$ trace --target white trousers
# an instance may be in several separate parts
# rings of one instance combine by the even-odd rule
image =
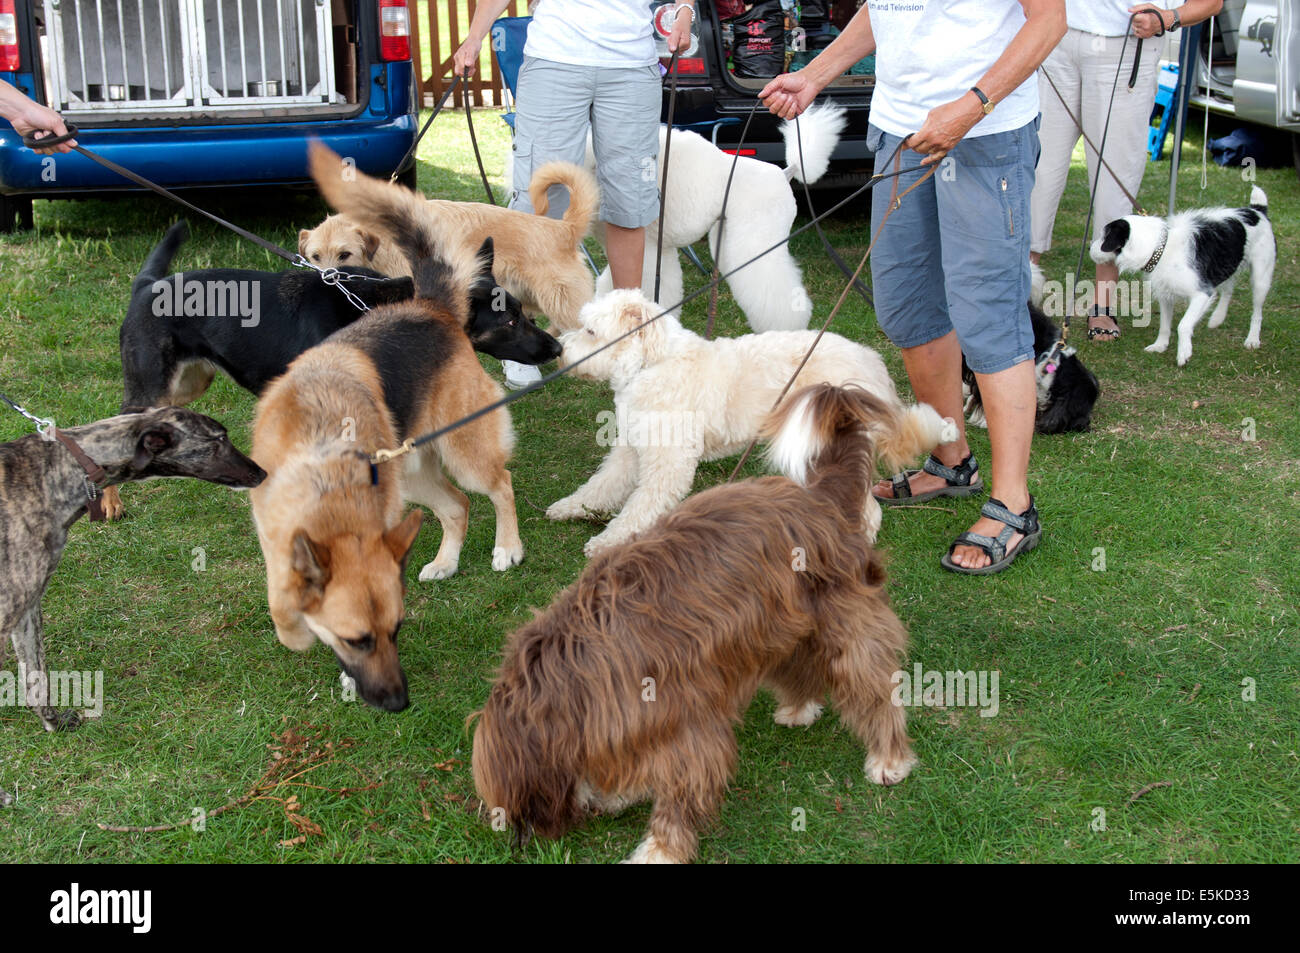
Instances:
[[[1123,37],[1106,37],[1071,29],[1042,65],[1072,113],[1079,118],[1094,145],[1101,147],[1113,87],[1115,91],[1103,156],[1115,175],[1103,168],[1098,180],[1098,159],[1093,149],[1085,146],[1090,191],[1097,181],[1092,239],[1100,238],[1106,223],[1133,212],[1131,204],[1115,181],[1116,175],[1135,197],[1145,172],[1149,123],[1157,89],[1159,44],[1152,40],[1144,43],[1137,82],[1131,90],[1128,85],[1138,41],[1135,36]],[[1046,77],[1039,72],[1041,153],[1030,204],[1032,253],[1050,250],[1056,215],[1070,169],[1071,156],[1081,134]],[[1080,242],[1083,222],[1068,222],[1063,241]],[[1122,48],[1124,54],[1117,88],[1114,82]]]

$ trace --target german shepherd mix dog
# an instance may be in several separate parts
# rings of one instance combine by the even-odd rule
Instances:
[[[291,360],[365,314],[338,288],[326,284],[317,270],[295,268],[280,273],[232,269],[211,269],[168,274],[172,261],[189,231],[185,222],[175,223],[150,255],[133,284],[131,302],[119,334],[124,380],[123,409],[188,404],[206,392],[218,368],[253,394],[260,394],[271,380],[284,373]],[[558,342],[524,315],[520,303],[497,285],[492,275],[493,245],[489,237],[478,251],[481,268],[470,283],[470,307],[465,328],[472,345],[482,353],[527,364],[539,364],[555,359],[561,351]],[[338,270],[355,277],[344,286],[368,308],[410,300],[414,290],[410,277],[389,278],[364,268],[343,267]],[[123,513],[119,495],[112,488],[104,496],[105,515],[112,520]]]
[[[407,681],[397,656],[396,637],[402,621],[405,563],[422,521],[418,510],[401,519],[404,499],[427,505],[439,518],[444,533],[437,557],[420,571],[421,580],[444,578],[456,572],[467,525],[469,499],[449,482],[443,468],[465,488],[490,496],[498,518],[492,568],[502,571],[522,561],[510,472],[504,468],[515,439],[506,409],[499,409],[394,462],[371,466],[367,454],[440,427],[500,398],[503,392],[480,366],[465,330],[468,290],[484,265],[482,260],[457,269],[445,263],[429,230],[409,210],[419,200],[406,189],[363,176],[344,183],[339,158],[323,146],[313,145],[310,156],[313,175],[329,203],[360,217],[381,218],[411,261],[416,297],[411,302],[380,307],[301,355],[264,393],[257,408],[252,453],[271,475],[252,497],[254,517],[268,572],[268,600],[279,640],[290,649],[305,650],[318,638],[330,647],[366,702],[394,712],[408,705]]]
[[[11,638],[24,679],[20,690],[47,730],[75,728],[81,719],[75,711],[53,708],[45,661],[41,599],[65,549],[69,528],[88,508],[87,472],[65,443],[33,435],[0,445],[0,638]],[[232,445],[223,427],[212,419],[180,408],[164,408],[122,415],[62,431],[102,470],[108,485],[164,477],[191,477],[238,489],[256,487],[267,474]],[[0,790],[0,804],[8,797]]]
[[[577,582],[556,597],[549,609],[509,636],[502,665],[473,735],[472,767],[476,788],[488,812],[499,811],[521,841],[534,833],[557,838],[594,810],[614,812],[640,799],[654,799],[648,834],[628,860],[643,863],[689,862],[695,855],[698,830],[716,816],[737,763],[735,731],[760,684],[770,685],[777,697],[776,723],[787,726],[809,725],[820,715],[827,692],[844,723],[870,751],[863,769],[871,783],[892,785],[906,778],[915,761],[906,732],[905,709],[892,703],[892,679],[906,647],[907,631],[889,607],[882,562],[867,540],[863,515],[876,452],[870,435],[893,424],[896,407],[861,388],[822,384],[796,392],[763,426],[775,465],[801,478],[765,477],[714,487],[688,499],[645,531],[595,557]]]

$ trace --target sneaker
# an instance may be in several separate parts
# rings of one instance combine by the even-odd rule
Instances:
[[[510,389],[520,389],[542,380],[542,375],[539,369],[533,365],[524,364],[508,360],[503,360],[502,365],[505,375],[505,386]]]

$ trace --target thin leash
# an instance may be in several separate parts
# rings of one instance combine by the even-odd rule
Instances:
[[[666,204],[666,187],[668,178],[673,126],[678,83],[677,66],[680,50],[673,50],[668,68],[670,79],[670,91],[663,161],[663,169],[660,185],[660,209],[658,219],[655,274],[653,296],[654,302],[658,305],[661,283],[662,259]]]
[[[295,266],[315,270],[325,283],[338,288],[355,307],[362,311],[370,310],[364,301],[346,287],[346,282],[356,280],[377,280],[368,276],[343,272],[336,268],[320,268],[300,254],[295,254],[215,214],[202,209],[173,192],[130,170],[80,145],[74,145],[74,150],[107,169],[210,220]],[[41,149],[65,143],[77,136],[79,129],[74,123],[66,123],[68,132],[60,136],[49,135],[38,139],[30,135],[22,137],[24,145],[33,149]]]
[[[706,340],[712,340],[717,311],[719,290],[719,259],[723,246],[723,236],[730,193],[735,173],[751,122],[761,101],[756,98],[747,115],[741,131],[740,137],[733,151],[733,157],[723,196],[723,200],[718,222],[718,231],[712,255],[711,288],[705,335]]]
[[[405,154],[395,167],[394,171],[390,177],[390,181],[395,182],[400,171],[406,163],[415,153],[419,143],[428,131],[434,121],[441,112],[457,86],[463,80],[458,76],[453,78],[451,85],[445,91]]]
[[[541,389],[607,349],[636,334],[644,328],[707,292],[716,283],[712,282],[690,293],[674,305],[661,311],[581,358],[520,389],[512,392],[442,427],[416,438],[408,438],[398,448],[376,450],[370,457],[371,462],[377,464],[398,458],[453,431]],[[834,214],[886,179],[895,179],[916,169],[902,169],[900,158],[896,170],[889,173],[877,173],[865,184],[820,215],[819,220]],[[814,226],[814,222],[810,222],[721,276],[717,280],[727,279]],[[891,211],[904,196],[935,172],[933,167],[924,177],[900,195],[895,194],[891,202]],[[890,160],[898,159],[909,136],[901,141]],[[831,314],[831,319],[838,310],[838,304]],[[847,286],[840,302],[849,290]]]
[[[856,283],[891,214],[900,207],[903,199],[935,174],[938,168],[939,161],[932,163],[923,175],[901,193],[897,190],[901,173],[902,147],[911,139],[910,135],[901,140],[892,157],[895,168],[889,204],[857,267],[845,285],[837,301],[797,367],[784,386],[773,404],[770,413],[780,406],[809,360]],[[756,446],[759,438],[755,436],[749,443],[727,479],[727,483],[733,482]],[[904,172],[914,172],[920,167],[912,167]],[[872,181],[884,176],[875,174]]]
[[[465,89],[463,98],[465,114],[471,141],[481,181],[487,197],[488,204],[497,205],[493,191],[488,181],[475,133],[470,102],[468,83],[470,73],[468,67],[464,74]]]
[[[102,505],[102,488],[107,480],[107,472],[85,453],[72,437],[57,428],[53,419],[36,417],[0,391],[0,399],[20,415],[32,422],[38,435],[45,440],[58,442],[65,447],[84,471],[83,481],[88,517],[91,522],[103,522],[106,518]]]
[[[1093,217],[1102,168],[1102,160],[1108,136],[1116,95],[1130,36],[1134,34],[1133,27],[1136,17],[1154,13],[1150,10],[1141,10],[1131,13],[1118,60],[1099,149],[1095,150],[1099,161],[1090,192],[1090,197],[1081,246],[1076,266],[1075,275],[1081,274],[1085,255],[1089,246]],[[1063,346],[1067,345],[1070,329],[1070,307],[1064,309],[1062,332],[1059,344]],[[1131,88],[1136,82],[1142,40],[1139,38],[1130,80]],[[1157,15],[1161,30],[1156,36],[1164,36],[1163,20]]]

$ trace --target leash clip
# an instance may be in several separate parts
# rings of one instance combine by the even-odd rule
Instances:
[[[372,464],[377,464],[384,463],[402,456],[414,450],[414,442],[413,438],[407,438],[398,449],[381,449],[374,452],[369,459]]]
[[[345,282],[355,277],[367,277],[349,275],[341,272],[336,267],[322,268],[309,261],[300,252],[292,261],[293,265],[314,270],[325,284],[337,288],[348,300],[354,307],[363,312],[367,312],[371,309],[364,301],[346,287]]]

